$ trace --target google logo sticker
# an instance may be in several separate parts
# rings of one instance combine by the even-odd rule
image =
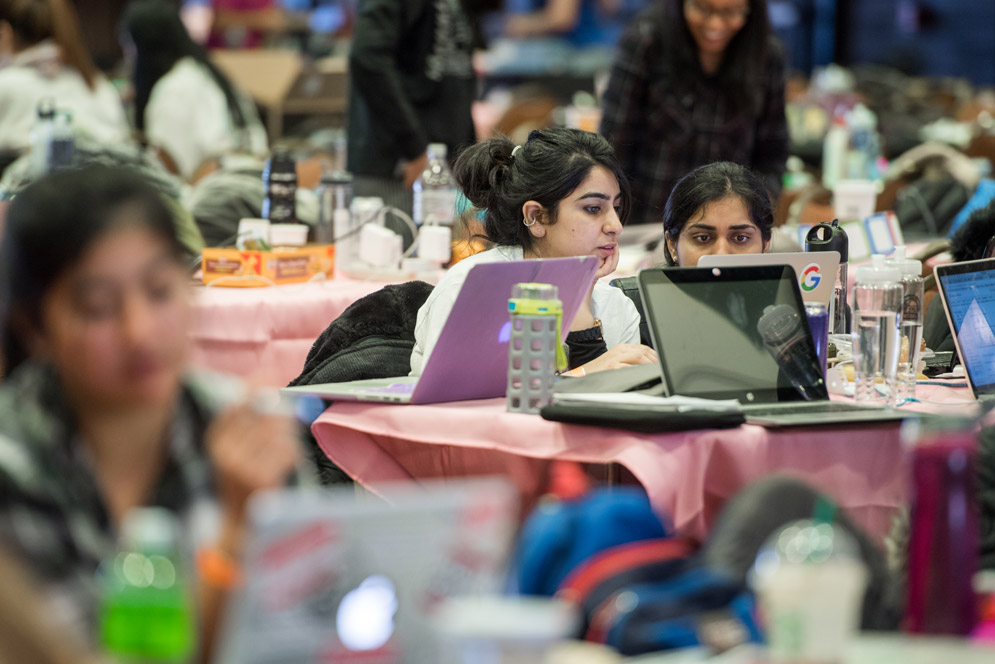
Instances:
[[[813,263],[806,266],[802,271],[800,277],[800,287],[802,291],[810,292],[816,289],[822,280],[820,269],[818,264]]]

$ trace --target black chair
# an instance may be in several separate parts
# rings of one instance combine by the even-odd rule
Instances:
[[[640,342],[643,344],[652,348],[653,344],[645,314],[642,304],[641,297],[638,287],[638,282],[637,277],[625,277],[613,279],[609,282],[611,286],[618,288],[633,302],[640,316]]]

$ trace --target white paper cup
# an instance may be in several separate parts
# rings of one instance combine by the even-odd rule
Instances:
[[[877,197],[877,191],[875,183],[869,180],[841,180],[836,185],[833,191],[833,203],[834,213],[841,221],[864,220],[875,212]]]
[[[275,247],[278,246],[302,246],[307,243],[307,239],[309,227],[305,224],[293,223],[288,224],[271,224],[269,229],[270,239],[270,244]]]

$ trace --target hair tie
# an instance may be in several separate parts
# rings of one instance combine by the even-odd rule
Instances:
[[[518,151],[522,149],[522,145],[516,145],[513,149],[511,153],[511,159],[514,159]]]

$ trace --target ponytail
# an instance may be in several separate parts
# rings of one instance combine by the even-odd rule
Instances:
[[[453,167],[454,177],[466,196],[476,207],[485,209],[484,225],[487,238],[498,245],[522,246],[527,252],[533,247],[535,240],[523,222],[522,209],[527,201],[534,200],[543,206],[548,224],[555,223],[559,203],[573,192],[584,180],[595,166],[603,167],[614,175],[619,184],[621,195],[620,219],[625,223],[631,204],[629,186],[610,144],[601,135],[576,129],[553,128],[533,131],[524,145],[517,146],[505,136],[497,136],[469,146],[459,155]]]

